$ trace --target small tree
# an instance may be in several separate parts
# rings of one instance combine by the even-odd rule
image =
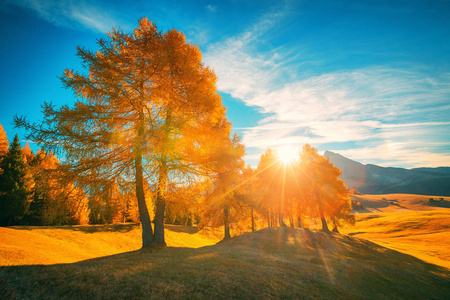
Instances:
[[[256,170],[256,174],[255,185],[256,195],[259,199],[260,207],[261,210],[265,211],[268,221],[268,227],[276,226],[276,220],[278,217],[279,225],[285,228],[284,218],[285,204],[284,206],[285,195],[286,171],[284,163],[278,158],[277,152],[270,149],[267,149],[261,156],[259,163]]]
[[[0,160],[7,153],[8,149],[9,142],[8,142],[6,133],[3,128],[1,124],[0,125]]]
[[[31,163],[30,168],[34,183],[34,191],[27,218],[28,223],[32,225],[54,225],[77,224],[86,224],[88,221],[88,207],[87,198],[84,192],[81,188],[75,186],[74,182],[61,180],[60,167],[59,160],[51,153],[47,155],[44,151],[39,150]]]
[[[30,195],[30,191],[27,187],[26,176],[26,166],[20,145],[17,133],[13,141],[10,145],[9,150],[0,163],[0,168],[2,172],[0,176],[0,226],[7,226],[20,223],[21,219],[25,216],[29,205],[28,200]]]
[[[245,155],[245,149],[242,143],[239,135],[235,134],[232,140],[227,136],[223,137],[224,141],[219,144],[214,159],[213,169],[211,173],[210,190],[206,196],[201,209],[201,215],[203,222],[215,226],[224,226],[224,238],[230,238],[231,223],[236,220],[238,216],[242,214],[241,208],[243,207],[242,203],[243,199],[239,186],[243,183],[243,171],[245,164],[242,157]]]

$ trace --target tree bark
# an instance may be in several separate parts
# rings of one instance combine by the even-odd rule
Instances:
[[[329,233],[330,232],[328,227],[327,224],[324,214],[322,205],[319,199],[319,204],[318,202],[319,208],[320,216],[322,224],[322,231]]]
[[[147,247],[152,245],[153,239],[153,232],[150,218],[148,210],[145,199],[143,179],[142,159],[142,155],[138,152],[135,158],[135,169],[136,191],[136,195],[138,202],[138,207],[140,220],[142,228],[142,243],[143,243],[142,247]]]
[[[231,237],[230,233],[229,220],[228,218],[229,214],[229,209],[227,205],[224,209],[224,231],[225,229],[224,235],[224,239],[230,238]]]
[[[334,229],[332,231],[336,233],[340,233],[339,232],[337,225],[334,225]]]
[[[292,211],[292,207],[291,206],[289,217],[290,227],[292,228],[296,227],[294,225],[294,220]]]
[[[283,219],[284,217],[283,218],[283,213],[280,212],[279,215],[279,221],[280,227],[287,227],[287,226],[284,221]]]
[[[162,161],[161,166],[159,171],[159,175],[157,191],[156,205],[155,218],[154,222],[155,230],[154,237],[155,243],[162,245],[166,245],[165,241],[164,230],[164,217],[166,204],[165,199],[166,184],[167,176],[167,172],[166,165],[165,161]]]
[[[297,222],[298,224],[297,228],[303,228],[302,224],[302,220],[300,214],[297,218]]]
[[[254,212],[252,206],[251,208],[251,220],[252,232],[255,232],[255,228],[254,217]]]

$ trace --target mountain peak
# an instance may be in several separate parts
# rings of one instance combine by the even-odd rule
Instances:
[[[354,161],[339,154],[327,150],[324,154],[334,165],[341,169],[342,173],[340,177],[345,183],[349,189],[355,189],[362,193],[371,194],[405,193],[427,195],[450,196],[450,186],[447,185],[450,180],[450,168],[424,168],[410,169],[382,167],[371,164],[367,165]]]

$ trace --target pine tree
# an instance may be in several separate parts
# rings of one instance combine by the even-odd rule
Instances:
[[[0,177],[0,226],[6,226],[19,224],[22,218],[24,217],[28,207],[28,199],[30,192],[27,187],[26,180],[26,166],[17,134],[10,146],[8,153],[5,155],[0,163],[0,167],[3,171]]]

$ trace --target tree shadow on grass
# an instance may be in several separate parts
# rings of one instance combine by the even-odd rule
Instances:
[[[19,230],[25,230],[48,229],[55,229],[60,230],[75,231],[87,233],[108,232],[118,232],[122,233],[129,232],[136,229],[140,229],[140,224],[136,223],[122,223],[118,224],[113,224],[91,225],[74,225],[52,226],[13,226],[8,228]]]
[[[445,299],[450,293],[450,273],[448,269],[424,262],[412,256],[382,247],[372,242],[347,236],[289,228],[270,228],[226,240],[215,245],[198,248],[154,247],[68,264],[4,267],[0,269],[0,298],[156,298],[161,299],[206,298],[210,299],[245,298],[312,298],[335,299],[362,298],[368,299],[391,298],[410,298]]]
[[[179,225],[175,225],[165,224],[164,227],[165,230],[168,230],[174,232],[180,232],[192,234],[198,233],[200,231],[197,226],[191,226]]]
[[[73,225],[51,226],[12,226],[7,228],[19,230],[25,230],[48,229],[55,229],[60,230],[75,231],[87,233],[108,232],[117,232],[124,233],[141,228],[139,223],[119,223],[117,224],[111,224],[89,225]],[[176,232],[182,232],[190,234],[194,234],[199,232],[199,229],[195,226],[191,226],[175,225],[165,224],[165,230]]]

